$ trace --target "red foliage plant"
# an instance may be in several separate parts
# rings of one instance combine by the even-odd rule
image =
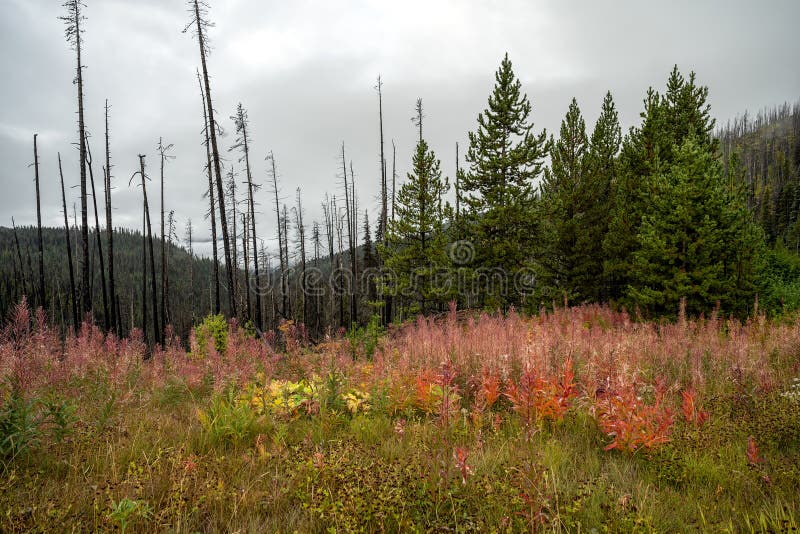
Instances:
[[[708,419],[709,415],[707,411],[698,408],[696,400],[696,392],[692,390],[685,390],[681,392],[682,398],[682,409],[684,418],[687,423],[691,423],[698,427],[702,426]]]
[[[634,384],[625,384],[617,392],[602,396],[596,402],[595,413],[601,429],[614,440],[606,446],[605,450],[617,449],[628,452],[634,452],[642,447],[649,448],[668,442],[674,418],[672,412],[664,403],[665,388],[662,382],[655,386],[655,399],[653,404],[648,404],[638,395]]]
[[[510,379],[507,385],[505,395],[511,401],[514,411],[518,413],[527,427],[531,427],[546,420],[559,421],[563,418],[570,405],[570,399],[575,396],[575,390],[573,365],[571,360],[566,360],[560,379],[549,378],[538,373],[532,367],[525,370],[517,383]]]

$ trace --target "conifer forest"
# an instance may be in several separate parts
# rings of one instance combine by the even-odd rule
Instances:
[[[0,388],[0,532],[797,532],[800,527],[800,85],[797,41],[766,25],[742,36],[756,14],[785,27],[800,14],[797,5],[675,4],[669,13],[630,1],[610,8],[438,2],[407,6],[190,0],[150,3],[13,0],[0,9],[0,67],[6,71],[0,93]]]

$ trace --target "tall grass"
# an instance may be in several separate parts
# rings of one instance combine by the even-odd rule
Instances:
[[[121,341],[87,323],[64,339],[22,301],[0,333],[0,511],[0,531],[64,530],[193,531],[455,530],[460,531],[664,531],[685,530],[782,531],[797,525],[800,485],[800,321],[757,318],[743,322],[712,317],[648,324],[601,306],[566,307],[534,316],[450,313],[393,327],[382,337],[356,332],[309,347],[300,328],[288,323],[265,341],[252,338],[233,321],[225,325],[213,318],[191,338],[188,352],[171,335],[165,346],[148,351],[138,332]],[[209,336],[207,327],[226,330]]]

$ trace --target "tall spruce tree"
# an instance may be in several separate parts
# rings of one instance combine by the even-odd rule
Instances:
[[[590,141],[585,174],[580,196],[588,200],[579,224],[576,247],[584,253],[584,261],[575,274],[574,284],[584,299],[599,302],[607,300],[610,294],[609,287],[604,275],[604,260],[603,242],[607,234],[612,208],[611,185],[617,173],[617,159],[622,137],[618,116],[611,93],[607,92],[603,101],[600,115],[595,125]]]
[[[442,283],[441,272],[449,266],[444,228],[444,215],[439,199],[449,188],[447,182],[442,178],[439,161],[421,135],[422,106],[418,100],[417,113],[417,123],[420,128],[420,136],[413,158],[413,170],[407,176],[407,180],[399,190],[396,203],[397,218],[388,222],[385,245],[380,245],[379,250],[387,271],[392,275],[392,284],[384,290],[399,297],[407,304],[406,311],[423,313],[435,309],[435,305],[445,302],[450,295],[448,286]]]
[[[650,88],[644,101],[641,127],[631,128],[623,143],[619,159],[619,171],[612,187],[613,209],[608,232],[604,241],[606,279],[610,285],[610,296],[616,300],[621,299],[626,293],[631,280],[633,253],[639,248],[638,235],[644,217],[651,205],[652,178],[656,171],[663,172],[664,167],[672,163],[675,153],[689,135],[694,135],[697,146],[716,154],[719,143],[712,135],[715,122],[710,115],[710,108],[707,103],[708,87],[697,85],[694,72],[686,80],[675,66],[669,75],[665,96]]]
[[[365,209],[363,223],[363,239],[362,243],[363,257],[363,267],[361,271],[361,281],[360,286],[365,289],[365,297],[368,304],[372,306],[377,305],[377,289],[375,281],[375,277],[378,266],[378,260],[374,248],[374,244],[372,239],[368,214],[368,210]]]
[[[725,179],[718,153],[718,142],[712,135],[714,124],[707,101],[708,88],[696,84],[694,72],[685,79],[675,66],[668,79],[664,96],[650,89],[645,100],[642,126],[632,129],[623,143],[616,180],[611,184],[614,207],[604,245],[606,256],[606,275],[611,284],[611,297],[629,306],[637,306],[651,314],[675,314],[683,297],[689,313],[708,311],[719,302],[727,312],[743,313],[749,308],[758,290],[760,263],[759,256],[764,240],[747,211],[742,192]]]
[[[539,279],[542,292],[549,298],[563,296],[572,300],[580,300],[584,298],[576,284],[577,274],[587,260],[585,251],[578,247],[581,222],[592,199],[583,196],[587,172],[588,141],[585,129],[585,123],[575,98],[573,98],[566,115],[561,123],[559,139],[555,140],[552,136],[548,144],[552,164],[545,171],[541,187],[541,199],[539,203],[541,247],[537,261],[542,269]]]
[[[657,168],[651,179],[651,206],[643,216],[641,227],[636,237],[638,246],[632,255],[630,281],[626,293],[628,302],[639,306],[649,313],[672,315],[678,310],[681,299],[685,299],[687,313],[709,312],[718,302],[726,312],[743,314],[748,311],[758,290],[758,274],[763,246],[763,235],[746,208],[742,189],[729,187],[716,153],[694,133],[689,133],[681,145],[672,149],[672,163],[657,163]]]
[[[488,100],[488,107],[478,117],[478,129],[469,133],[470,146],[465,157],[469,169],[459,176],[461,200],[469,212],[465,214],[477,255],[471,265],[482,279],[499,275],[505,280],[500,291],[488,284],[478,288],[479,297],[484,306],[496,308],[522,303],[523,297],[514,287],[513,281],[531,260],[531,252],[535,237],[535,222],[532,216],[535,199],[533,182],[541,175],[547,133],[533,134],[533,123],[529,122],[531,105],[513,71],[507,53],[495,75],[495,86]]]

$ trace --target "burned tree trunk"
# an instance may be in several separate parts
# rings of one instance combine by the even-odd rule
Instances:
[[[108,278],[110,309],[110,321],[117,335],[121,335],[120,328],[117,317],[118,316],[114,269],[113,236],[111,199],[111,175],[110,152],[108,118],[108,102],[106,99],[105,110],[105,149],[106,163],[104,171],[105,186],[104,184],[105,194],[106,224],[108,253]]]
[[[166,325],[171,324],[172,320],[169,297],[170,293],[169,266],[169,261],[172,249],[173,241],[173,237],[175,237],[175,230],[174,211],[172,210],[168,214],[167,232],[166,236],[167,242],[166,251],[164,257],[164,261],[165,265],[163,273],[162,296],[162,332],[161,337],[165,346],[167,342],[166,335]],[[190,258],[190,270],[193,259]],[[193,298],[190,292],[189,299]]]
[[[160,325],[158,315],[158,303],[154,249],[152,236],[151,221],[149,211],[149,206],[146,191],[146,177],[145,170],[144,155],[139,155],[140,165],[141,183],[143,195],[143,203],[144,215],[146,226],[146,240],[148,244],[148,248],[152,289],[151,296],[154,336],[153,334],[155,344],[161,343],[160,330]]]
[[[142,225],[142,269],[141,273],[142,279],[142,287],[141,291],[142,297],[142,325],[143,339],[146,344],[148,343],[147,334],[147,282],[147,223],[147,213],[146,204],[143,204]]]
[[[194,325],[196,317],[195,316],[194,293],[194,261],[195,261],[193,249],[193,230],[191,218],[188,218],[186,226],[186,232],[185,237],[188,248],[189,257],[190,259],[189,264],[190,312],[190,324]]]
[[[314,328],[315,338],[319,339],[321,332],[322,311],[320,302],[321,298],[320,288],[314,283],[313,293],[314,295]],[[320,228],[318,222],[314,221],[312,229],[312,238],[314,246],[314,269],[316,275],[314,279],[318,281],[319,273],[320,249]]]
[[[322,205],[323,211],[324,221],[326,232],[326,241],[328,252],[329,263],[332,273],[334,270],[334,207],[326,193],[325,201]],[[329,317],[327,322],[332,326],[335,321],[335,305],[334,307],[335,284],[327,284],[331,290],[328,292],[329,310]],[[335,281],[331,275],[331,281]]]
[[[379,100],[379,124],[380,146],[380,162],[381,184],[381,211],[379,228],[380,234],[379,238],[380,240],[386,231],[388,219],[388,200],[387,187],[386,162],[384,152],[384,137],[382,107],[382,84],[381,77],[378,76],[376,89],[377,89]]]
[[[59,18],[66,23],[66,39],[73,47],[76,53],[76,74],[75,83],[77,84],[79,149],[80,171],[81,228],[82,265],[81,278],[82,312],[91,312],[92,306],[89,290],[90,285],[88,215],[86,174],[87,152],[85,123],[84,119],[82,45],[81,41],[82,31],[81,24],[85,17],[81,14],[82,0],[68,0],[64,5],[67,10],[67,15]]]
[[[355,268],[355,247],[353,241],[352,221],[351,214],[350,194],[347,177],[347,169],[345,157],[345,148],[343,142],[342,147],[342,166],[344,183],[346,210],[345,208],[348,233],[348,247],[350,252],[351,266],[349,290],[350,312],[350,323],[356,322],[356,314],[357,306],[355,301],[353,288],[354,284]]]
[[[300,284],[300,291],[302,310],[303,324],[307,327],[309,323],[308,318],[308,312],[306,288],[306,261],[305,238],[305,229],[303,221],[303,211],[301,201],[301,193],[300,188],[297,188],[297,196],[295,212],[295,222],[298,235],[300,257],[301,261]]]
[[[23,296],[29,297],[29,294],[27,284],[26,270],[24,266],[17,230],[14,219],[12,216],[12,225],[14,236],[16,251],[19,264],[20,276],[22,284]]]
[[[230,315],[237,316],[236,300],[233,293],[234,281],[230,238],[228,230],[223,190],[223,183],[220,159],[216,134],[216,126],[206,58],[208,51],[208,47],[204,30],[208,28],[209,23],[204,17],[205,9],[200,6],[204,3],[199,0],[192,0],[194,14],[194,18],[187,27],[195,25],[200,53],[205,91],[205,107],[207,111],[207,121],[215,176],[220,219],[220,228],[222,233],[227,271],[228,284],[231,289],[229,296]]]
[[[288,209],[285,203],[283,206],[283,213],[281,219],[284,249],[283,254],[285,262],[285,269],[283,273],[284,285],[286,289],[285,293],[286,303],[286,313],[287,319],[292,313],[292,305],[290,297],[289,299],[290,283],[290,271],[288,241]]]
[[[254,193],[258,190],[259,186],[253,183],[251,168],[249,160],[249,148],[251,140],[248,133],[248,123],[247,113],[240,102],[236,114],[233,118],[238,136],[236,144],[231,149],[242,148],[243,155],[240,161],[244,161],[246,173],[246,182],[248,189],[249,231],[251,238],[252,253],[256,291],[255,314],[256,327],[260,331],[263,327],[261,296],[259,288],[259,266],[257,250],[257,241],[254,202]],[[248,300],[250,288],[248,267],[246,267],[245,274],[248,278]],[[248,303],[248,311],[250,306]]]
[[[394,221],[395,219],[395,203],[396,181],[396,146],[394,140],[392,140],[393,157],[392,172],[392,188],[391,211],[391,220]]]
[[[359,324],[358,309],[358,303],[360,296],[358,280],[358,228],[357,215],[358,211],[355,187],[355,180],[352,159],[350,163],[351,185],[351,206],[350,210],[351,216],[351,225],[349,229],[351,248],[351,267],[352,271],[351,278],[351,313],[352,315],[351,322]]]
[[[39,305],[46,310],[46,299],[44,275],[44,259],[42,234],[41,215],[40,190],[38,150],[37,141],[37,134],[34,134],[34,158],[35,180],[36,197],[37,219],[38,258],[39,280]]]
[[[249,253],[249,211],[240,214],[242,219],[242,237],[243,257],[244,263],[243,268],[243,272],[245,279],[245,298],[246,310],[244,316],[245,319],[250,320],[252,316],[251,289],[250,287],[249,266],[250,262]]]
[[[70,296],[72,308],[73,324],[77,328],[79,324],[79,319],[76,288],[75,285],[75,280],[72,256],[73,258],[71,243],[67,209],[66,208],[65,192],[63,174],[61,162],[60,153],[58,153],[58,160],[61,185],[62,199],[62,204],[64,216],[65,232],[68,264],[69,268],[70,290]]]
[[[206,167],[208,180],[208,195],[210,208],[209,213],[211,221],[212,242],[213,264],[214,288],[214,297],[213,306],[214,314],[220,314],[220,286],[219,265],[217,236],[214,191],[214,179],[212,173],[212,161],[210,145],[209,128],[203,87],[199,71],[197,74],[200,87],[201,96],[203,100],[204,128],[204,132],[207,161]]]
[[[274,154],[271,151],[268,158],[271,162],[271,177],[272,179],[278,230],[278,239],[281,281],[281,304],[280,313],[285,320],[288,317],[287,312],[288,290],[286,282],[286,275],[288,268],[288,258],[284,258],[284,247],[283,243],[285,238],[281,216],[279,202],[279,192],[277,178],[276,166]]]
[[[161,200],[160,219],[161,241],[161,307],[160,311],[161,315],[161,325],[160,336],[163,340],[167,322],[167,315],[166,311],[167,305],[167,275],[166,252],[165,219],[164,184],[164,170],[166,161],[175,157],[168,154],[174,144],[164,145],[162,138],[159,138],[158,150],[160,155],[160,186]]]
[[[235,175],[233,167],[231,167],[228,177],[227,187],[228,201],[231,208],[229,215],[232,225],[232,233],[229,237],[232,249],[232,263],[227,266],[228,269],[233,271],[233,285],[230,289],[233,295],[234,301],[238,303],[237,299],[240,294],[239,290],[238,265],[237,235],[236,206],[236,198]]]
[[[97,206],[95,184],[93,177],[92,159],[90,151],[87,144],[88,163],[93,202],[96,231],[96,239],[100,270],[102,291],[104,316],[104,323],[105,331],[110,331],[109,314],[109,308],[108,297],[106,289],[105,268],[102,247],[101,235],[99,223],[99,218]]]

